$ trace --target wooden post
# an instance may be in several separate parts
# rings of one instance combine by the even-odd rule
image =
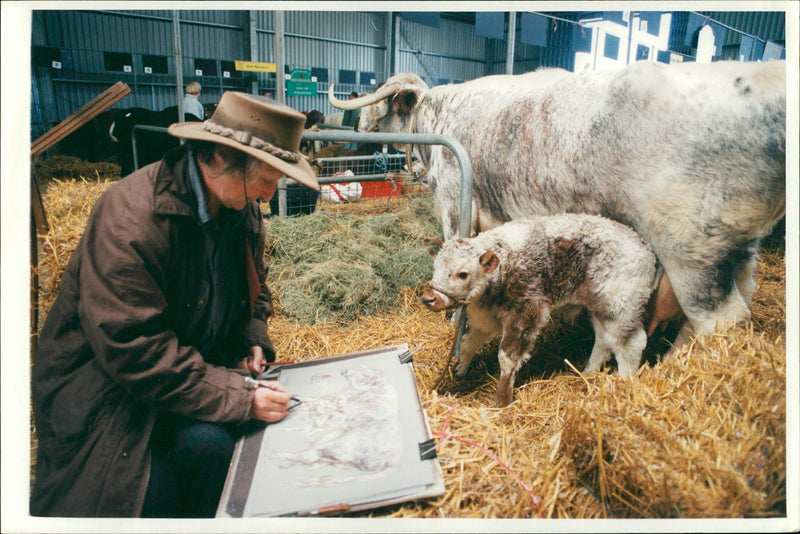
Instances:
[[[31,158],[37,157],[73,132],[130,93],[130,88],[122,82],[117,83],[58,124],[31,144]]]

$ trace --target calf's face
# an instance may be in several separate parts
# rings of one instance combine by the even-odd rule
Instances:
[[[435,256],[433,277],[423,290],[422,303],[432,311],[440,311],[469,303],[471,299],[482,291],[486,283],[486,275],[495,270],[499,264],[499,258],[491,251],[479,252],[468,239],[455,239],[443,244],[437,240],[426,240],[426,245],[430,254]]]

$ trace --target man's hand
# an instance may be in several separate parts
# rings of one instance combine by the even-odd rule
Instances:
[[[255,388],[250,413],[251,418],[257,419],[267,422],[276,422],[282,420],[287,414],[292,396],[276,381],[261,381],[262,387]]]
[[[262,348],[259,346],[255,345],[251,347],[249,356],[241,360],[237,366],[239,368],[244,369],[249,371],[253,377],[257,376],[266,371],[267,361]]]

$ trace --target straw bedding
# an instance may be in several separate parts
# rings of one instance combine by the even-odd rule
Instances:
[[[518,377],[514,403],[503,409],[492,408],[497,379],[496,341],[484,348],[463,381],[455,382],[446,363],[455,332],[445,315],[432,313],[420,306],[416,285],[430,275],[430,264],[417,257],[418,237],[430,235],[432,214],[418,205],[382,219],[344,221],[321,215],[269,222],[271,284],[276,293],[277,315],[269,326],[280,358],[301,360],[401,343],[418,348],[413,360],[423,402],[436,442],[447,489],[441,497],[358,513],[369,517],[527,518],[532,517],[579,518],[761,517],[786,515],[785,266],[781,249],[765,250],[759,262],[752,323],[728,329],[664,359],[665,339],[653,340],[646,354],[647,363],[632,380],[620,379],[612,370],[585,377],[578,373],[591,350],[593,333],[584,316],[574,326],[552,323],[541,336],[534,358]],[[61,272],[80,235],[89,207],[110,182],[79,180],[51,181],[45,199],[52,230],[42,238],[40,308],[43,316],[52,304]],[[326,300],[343,286],[361,286],[341,296],[340,308],[354,307],[347,317],[319,312],[321,304],[310,302],[299,312],[303,290]],[[336,257],[325,247],[333,242],[339,250]],[[444,373],[443,385],[436,391],[432,387]]]

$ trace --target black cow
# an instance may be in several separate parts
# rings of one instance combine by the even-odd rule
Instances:
[[[324,114],[319,111],[315,109],[314,110],[304,111],[302,112],[306,117],[304,128],[308,129],[315,125],[320,123],[324,123]]]
[[[93,162],[109,160],[116,155],[116,147],[108,135],[110,125],[114,122],[118,110],[112,109],[103,112],[70,134],[59,142],[57,146],[59,154],[72,156]]]
[[[117,158],[121,168],[121,176],[125,176],[134,170],[132,139],[133,128],[137,125],[155,126],[165,128],[178,121],[178,115],[177,106],[171,106],[159,111],[155,111],[137,107],[117,110],[116,119],[109,129],[109,135],[115,143]],[[137,163],[140,167],[160,160],[167,151],[179,145],[179,139],[166,133],[137,130],[136,136],[137,148]],[[196,121],[201,120],[190,113],[184,113],[185,121]]]

